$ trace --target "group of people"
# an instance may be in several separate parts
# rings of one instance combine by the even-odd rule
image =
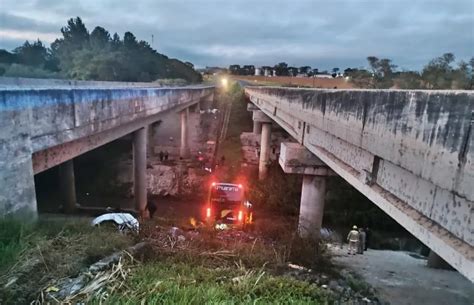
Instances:
[[[160,151],[159,154],[160,161],[167,161],[169,156],[169,155],[168,151],[162,152],[164,151]]]
[[[355,224],[352,229],[349,233],[347,237],[347,240],[349,244],[348,247],[348,254],[351,255],[359,254],[363,254],[364,251],[367,251],[368,246],[370,238],[370,232],[368,228],[362,229],[364,228],[358,228]]]

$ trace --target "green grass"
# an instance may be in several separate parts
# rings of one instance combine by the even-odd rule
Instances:
[[[0,273],[9,267],[14,263],[17,256],[28,247],[28,241],[29,237],[32,233],[32,224],[23,224],[17,221],[7,219],[7,220],[0,221]]]
[[[199,265],[195,266],[183,263],[176,262],[172,258],[164,261],[142,265],[135,270],[133,275],[125,282],[127,289],[121,292],[112,294],[104,304],[164,304],[307,304],[326,304],[330,298],[315,285],[283,276],[274,276],[266,273],[263,269],[255,270],[234,267],[214,268]],[[99,304],[99,300],[95,300],[93,303]]]

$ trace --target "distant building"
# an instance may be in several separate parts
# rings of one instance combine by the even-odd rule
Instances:
[[[334,77],[330,74],[317,74],[315,75],[314,76],[314,77],[319,78],[332,78]]]
[[[197,71],[204,75],[214,75],[227,73],[227,69],[226,68],[216,67],[207,67],[205,68],[197,69]]]
[[[255,68],[255,76],[260,76],[261,74],[261,69],[259,68]]]

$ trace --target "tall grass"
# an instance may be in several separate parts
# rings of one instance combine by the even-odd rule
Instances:
[[[28,248],[29,244],[29,239],[31,236],[33,229],[33,224],[23,223],[15,220],[9,219],[0,220],[0,273],[9,267],[14,264],[16,259],[21,252]]]
[[[66,218],[43,219],[35,223],[24,223],[17,220],[7,219],[0,220],[0,304],[19,304],[28,303],[35,299],[43,288],[54,280],[76,275],[83,268],[116,251],[131,245],[135,241],[131,237],[117,232],[115,228],[100,228],[92,227],[88,219]]]

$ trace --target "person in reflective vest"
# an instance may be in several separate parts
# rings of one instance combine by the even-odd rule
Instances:
[[[355,255],[357,251],[358,247],[359,239],[359,233],[357,230],[357,226],[354,225],[352,229],[349,233],[347,237],[347,240],[349,244],[348,249],[348,254],[350,254]]]

